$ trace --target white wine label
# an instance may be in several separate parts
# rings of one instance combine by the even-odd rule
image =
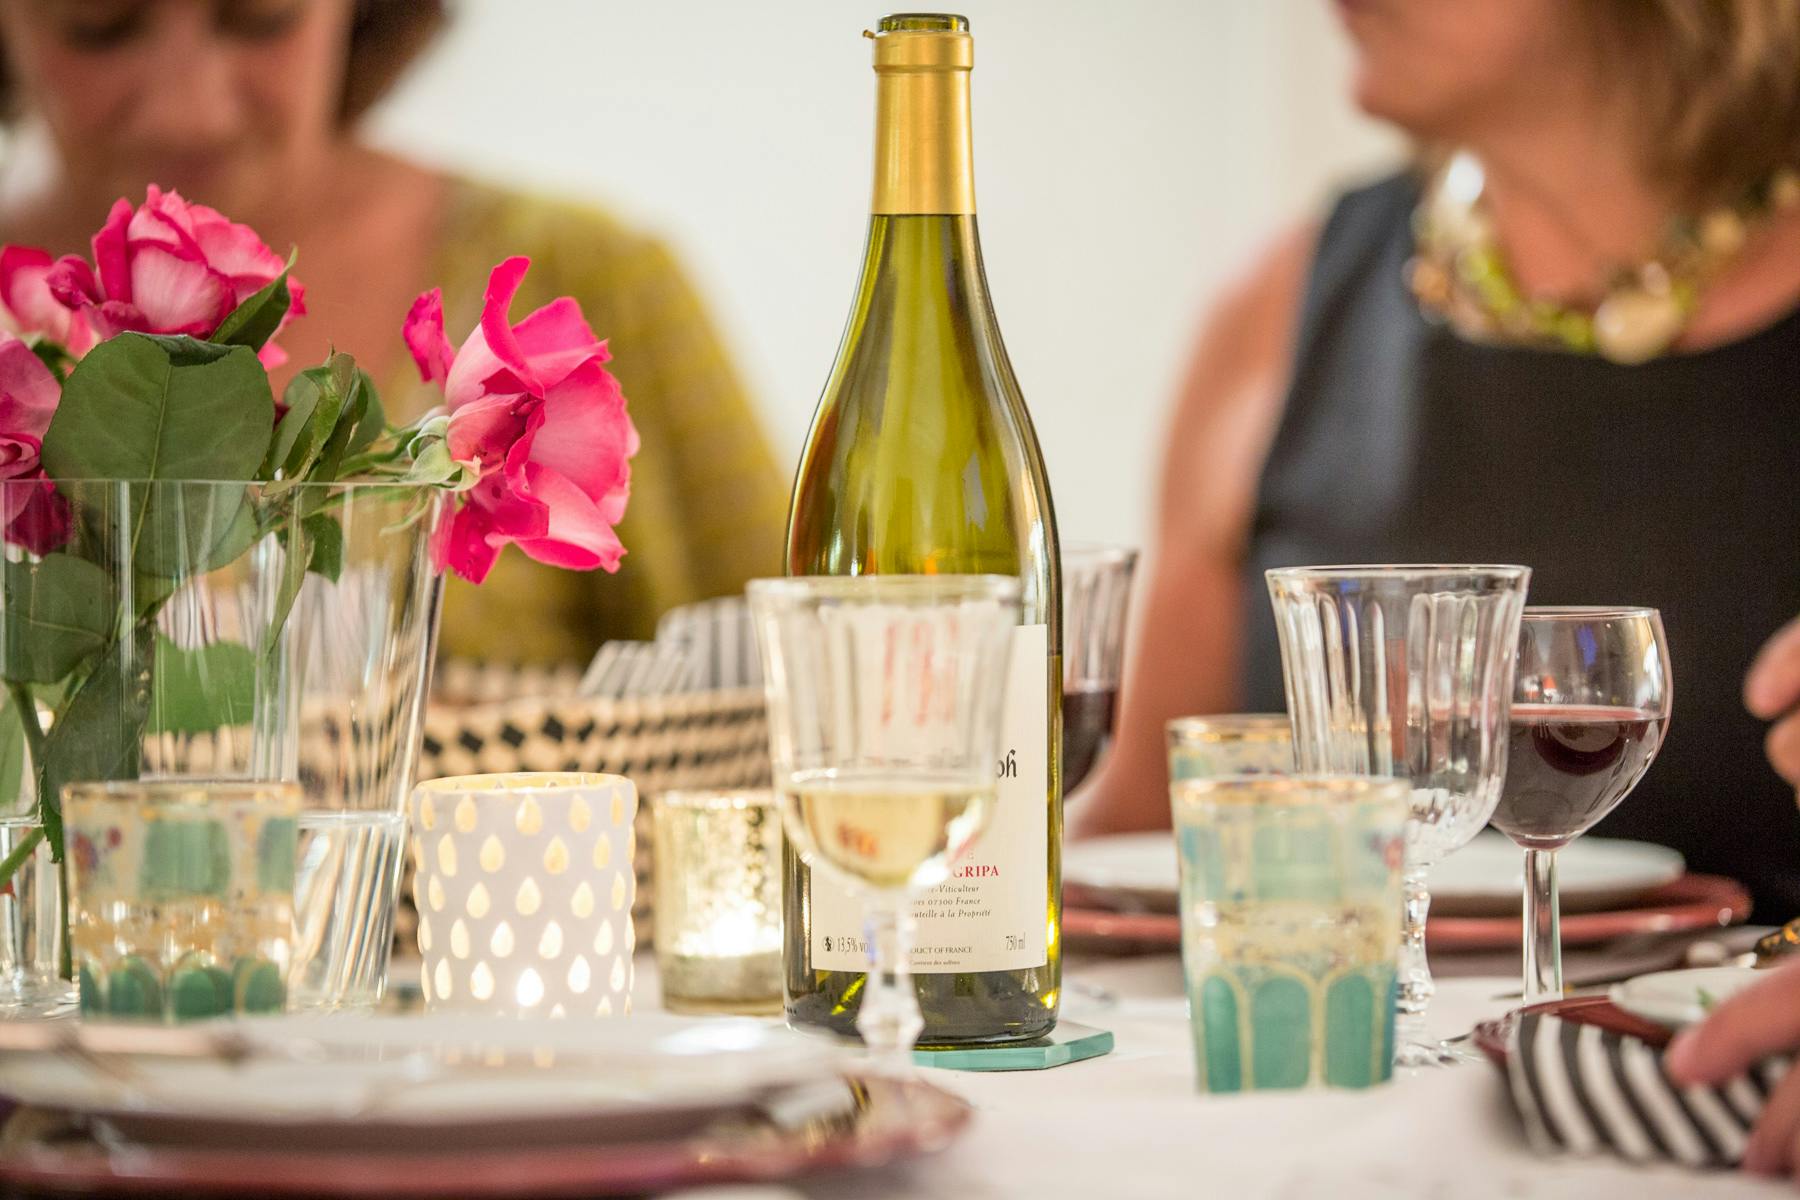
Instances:
[[[1047,626],[1035,625],[1017,629],[1011,650],[995,809],[990,825],[953,866],[950,879],[915,899],[913,909],[917,924],[911,966],[918,973],[986,972],[1031,968],[1047,962],[1049,731],[1049,670]],[[861,898],[817,871],[810,876],[811,954],[813,969],[866,971]]]

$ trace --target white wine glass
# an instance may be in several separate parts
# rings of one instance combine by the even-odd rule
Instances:
[[[991,818],[997,780],[1008,647],[1020,614],[1020,581],[1002,576],[877,575],[752,581],[747,591],[764,663],[774,781],[791,845],[811,869],[833,876],[864,901],[862,952],[867,965],[855,1023],[876,1070],[904,1075],[923,1024],[910,973],[913,896],[943,881]]]
[[[1424,948],[1430,868],[1474,838],[1495,811],[1506,769],[1508,714],[1514,681],[1521,618],[1530,572],[1525,566],[1419,566],[1287,567],[1266,572],[1276,616],[1297,768],[1303,773],[1337,773],[1406,779],[1412,786],[1412,815],[1408,823],[1396,1027],[1397,1062],[1408,1067],[1450,1061],[1461,1056],[1425,1037],[1424,1017],[1434,989]]]

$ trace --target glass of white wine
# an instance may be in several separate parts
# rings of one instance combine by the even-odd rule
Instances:
[[[923,1024],[912,983],[913,897],[946,880],[992,816],[997,779],[1006,769],[1001,726],[1011,633],[1020,618],[1020,582],[1005,576],[876,575],[752,581],[747,592],[764,662],[774,780],[790,842],[811,869],[831,875],[864,900],[864,918],[858,951],[867,965],[856,1024],[876,1069],[904,1074]],[[954,953],[956,949],[924,947],[921,954]],[[845,948],[820,945],[813,956]]]

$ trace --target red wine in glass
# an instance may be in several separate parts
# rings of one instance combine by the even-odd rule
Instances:
[[[1063,732],[1063,787],[1065,795],[1073,791],[1087,776],[1112,736],[1114,718],[1116,687],[1064,691],[1062,702]]]
[[[1491,822],[1524,848],[1552,849],[1562,846],[1600,820],[1638,783],[1659,748],[1667,717],[1632,708],[1604,706],[1514,703],[1511,710],[1509,757],[1501,798]]]

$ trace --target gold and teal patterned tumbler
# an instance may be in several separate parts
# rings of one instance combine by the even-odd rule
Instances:
[[[1183,951],[1199,1090],[1213,1092],[1312,1087],[1366,1087],[1391,1078],[1405,824],[1411,789],[1403,780],[1334,776],[1238,776],[1176,782],[1170,793],[1180,860]]]
[[[1294,772],[1294,757],[1290,723],[1286,714],[1218,714],[1175,718],[1165,725],[1170,781],[1243,775],[1286,775]]]
[[[293,938],[299,784],[282,782],[166,780],[69,784],[63,792],[73,949],[83,1019],[173,1022],[240,1013],[275,1013],[285,1009]]]

